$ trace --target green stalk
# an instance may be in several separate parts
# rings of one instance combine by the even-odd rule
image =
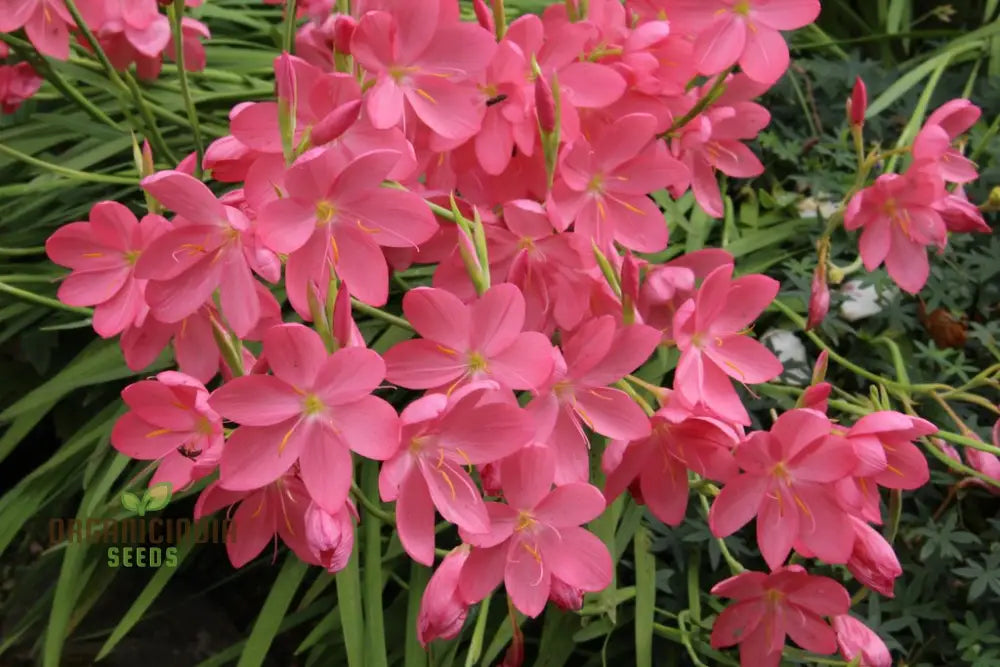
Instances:
[[[283,40],[283,51],[292,54],[294,47],[294,40],[296,25],[296,20],[297,6],[296,0],[287,0],[286,5],[286,11]]]
[[[202,175],[202,161],[204,154],[204,145],[199,121],[194,102],[191,95],[186,68],[184,61],[183,46],[182,21],[185,4],[185,0],[175,0],[169,11],[174,35],[175,58],[181,90],[188,118],[193,134],[197,152],[196,177],[200,179]]]
[[[121,130],[120,126],[87,98],[80,90],[64,79],[45,57],[38,53],[30,43],[16,38],[6,34],[0,33],[0,41],[4,42],[13,47],[18,54],[28,59],[36,70],[58,90],[78,105],[89,115],[99,122],[103,123],[116,130]]]
[[[358,557],[358,549],[356,545],[346,567],[335,575],[337,592],[338,605],[347,656],[347,667],[365,667],[365,639]]]
[[[352,308],[357,311],[386,322],[408,331],[415,331],[411,324],[405,319],[364,303],[352,297],[351,300]]]
[[[115,184],[130,185],[134,186],[138,185],[138,179],[131,177],[126,177],[85,172],[64,167],[44,161],[16,150],[0,142],[0,153],[26,163],[76,180]]]
[[[496,33],[498,41],[504,37],[507,29],[504,4],[504,0],[491,0]]]
[[[126,72],[126,78],[131,82],[131,86],[126,84],[112,64],[98,41],[77,8],[74,0],[65,0],[65,6],[70,13],[84,38],[103,67],[110,80],[120,91],[131,94],[135,100],[141,114],[149,125],[150,138],[154,145],[163,153],[164,157],[169,157],[170,153],[158,129],[140,92],[131,77]]]
[[[44,246],[34,246],[36,247],[18,248],[8,248],[0,247],[0,257],[16,257],[38,255],[43,255],[47,252]]]
[[[54,309],[79,314],[85,315],[89,317],[93,315],[92,309],[72,306],[67,305],[57,300],[46,297],[0,282],[0,292],[2,292],[22,300],[45,306]]]
[[[420,606],[423,593],[428,581],[428,568],[415,561],[411,561],[410,575],[407,605],[406,635],[404,653],[404,667],[427,667],[428,661],[426,652],[420,643],[417,632]]]
[[[365,629],[366,647],[366,667],[388,667],[388,661],[386,652],[382,596],[381,535],[382,523],[378,516],[373,513],[365,515],[362,526],[365,535],[364,602],[366,625]],[[378,464],[374,461],[366,461],[363,465],[363,485],[367,495],[378,494]]]
[[[481,656],[484,641],[488,615],[492,594],[486,597],[481,603],[479,607],[478,615],[470,643],[466,660],[465,667],[473,667]]]

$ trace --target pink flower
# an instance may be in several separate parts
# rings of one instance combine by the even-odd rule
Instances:
[[[713,75],[738,62],[743,71],[753,80],[768,84],[776,82],[787,69],[789,62],[789,51],[779,30],[793,30],[812,23],[820,13],[820,0],[686,0],[673,10],[683,19],[692,14],[696,16],[700,29],[694,47],[701,74]]]
[[[292,473],[288,473],[263,487],[244,491],[233,491],[222,488],[220,482],[212,482],[200,495],[195,506],[194,517],[196,521],[221,509],[238,503],[238,507],[231,515],[231,522],[226,537],[227,553],[233,567],[240,568],[261,553],[268,544],[278,537],[304,562],[315,565],[323,564],[313,553],[307,538],[305,515],[312,503],[301,480]],[[274,546],[274,557],[277,557],[277,542]]]
[[[859,667],[892,667],[892,660],[889,650],[882,639],[862,622],[846,614],[831,617],[832,623],[841,655],[845,660],[850,661],[860,657]]]
[[[820,654],[832,654],[837,650],[836,634],[822,618],[826,616],[836,617],[846,614],[850,605],[849,595],[842,585],[827,577],[808,574],[800,565],[780,568],[769,574],[758,572],[745,572],[718,583],[711,590],[712,594],[736,600],[719,615],[712,628],[711,646],[719,648],[740,644],[741,667],[779,667],[786,635],[802,648]]]
[[[174,371],[166,371],[158,374],[155,380],[145,380],[130,385],[122,391],[122,400],[131,409],[116,422],[111,435],[112,446],[121,453],[138,460],[153,460],[159,462],[151,483],[170,482],[175,490],[179,490],[213,472],[217,466],[223,445],[222,420],[208,405],[209,393],[202,384],[190,376]]]
[[[463,466],[483,465],[502,459],[528,443],[534,431],[530,418],[516,403],[511,395],[492,382],[481,382],[468,385],[450,394],[429,394],[408,405],[401,414],[402,436],[398,452],[382,466],[379,480],[380,494],[385,502],[396,500],[397,527],[403,547],[414,560],[429,566],[434,560],[434,513],[435,507],[446,520],[471,533],[487,532],[490,528],[489,516],[477,486]]]
[[[892,411],[880,411],[866,415],[857,421],[844,435],[853,448],[857,463],[849,479],[842,480],[838,487],[843,502],[868,520],[877,523],[881,523],[878,486],[894,489],[914,490],[929,482],[929,471],[927,461],[922,452],[912,442],[915,438],[935,433],[938,429],[928,421]]]
[[[664,342],[673,342],[673,322],[675,312],[689,299],[695,296],[697,292],[696,283],[721,266],[734,263],[734,257],[724,249],[708,248],[688,253],[685,253],[667,263],[649,266],[645,280],[640,287],[638,309],[644,323],[657,328],[663,332]]]
[[[273,327],[264,337],[262,353],[274,375],[252,375],[234,378],[212,393],[209,403],[223,416],[241,425],[229,438],[221,460],[220,484],[228,490],[247,491],[267,485],[280,477],[298,460],[302,479],[311,497],[331,514],[340,511],[347,498],[352,476],[351,450],[371,459],[383,460],[392,454],[399,440],[399,418],[390,404],[370,394],[384,379],[384,363],[373,350],[346,347],[328,355],[318,334],[298,323]]]
[[[733,378],[744,384],[753,384],[767,381],[782,373],[782,363],[762,344],[746,335],[744,330],[774,300],[779,288],[778,281],[762,275],[748,275],[732,280],[733,266],[729,264],[719,267],[706,277],[694,298],[689,300],[674,314],[673,331],[681,355],[675,372],[674,387],[689,404],[696,405],[700,403],[723,420],[748,425],[748,416],[729,379]]]
[[[719,98],[716,104],[684,126],[670,141],[671,153],[683,162],[689,173],[688,179],[672,184],[671,192],[676,196],[680,196],[689,183],[700,206],[713,217],[723,217],[724,207],[716,173],[718,171],[733,177],[746,178],[761,175],[764,170],[763,164],[743,142],[755,139],[760,131],[770,123],[771,115],[764,107],[743,98],[742,92],[759,93],[742,75],[736,75],[729,78],[730,93]],[[688,108],[697,103],[698,97],[689,96],[686,100]],[[710,83],[695,92],[700,96],[707,95]]]
[[[283,178],[287,196],[274,199],[260,208],[258,222],[260,235],[265,245],[276,252],[290,253],[286,273],[286,281],[293,306],[303,315],[310,314],[305,293],[310,280],[323,288],[330,282],[331,269],[347,283],[354,296],[371,305],[384,305],[388,296],[388,268],[380,247],[414,247],[430,238],[438,228],[430,211],[418,196],[409,192],[384,188],[380,185],[400,159],[400,153],[387,150],[372,151],[347,162],[334,149],[318,149],[302,156]]]
[[[353,550],[354,540],[354,523],[351,515],[357,515],[349,500],[337,513],[330,513],[314,502],[310,503],[304,515],[306,541],[314,557],[331,573],[338,572],[346,566]]]
[[[0,65],[0,111],[5,114],[13,114],[23,102],[32,97],[42,85],[44,79],[38,75],[30,64],[26,62],[22,62],[15,65]]]
[[[539,424],[550,425],[551,431],[546,436],[544,427],[538,438],[553,450],[556,462],[555,483],[583,482],[589,479],[588,439],[582,424],[599,434],[618,440],[633,440],[647,437],[651,431],[649,419],[639,406],[622,390],[608,387],[639,367],[649,358],[659,342],[659,332],[642,324],[619,329],[611,315],[605,315],[587,321],[572,332],[564,332],[561,350],[555,352],[555,370],[545,388],[528,406]]]
[[[613,124],[599,129],[600,133],[591,142],[585,139],[576,140],[562,157],[559,180],[554,187],[552,197],[565,226],[574,223],[576,232],[594,240],[600,248],[605,249],[614,241],[638,252],[659,252],[666,247],[668,236],[667,227],[661,212],[647,194],[686,177],[686,169],[668,154],[662,142],[654,141],[655,118],[647,114],[630,114],[619,119]]]
[[[852,515],[851,520],[855,535],[855,541],[852,553],[846,565],[851,574],[861,583],[887,597],[893,597],[894,582],[902,573],[902,568],[891,546],[879,532],[875,530],[864,521]]]
[[[957,149],[949,145],[970,129],[978,120],[982,113],[980,108],[966,99],[955,99],[944,104],[928,116],[923,129],[914,144],[914,159],[919,159],[918,145],[921,141],[920,135],[925,135],[929,127],[941,129],[942,135],[934,139],[940,144],[940,155],[937,159],[937,165],[946,181],[957,183],[965,183],[978,179],[977,167]]]
[[[556,469],[552,455],[545,447],[530,446],[503,460],[501,465],[504,494],[507,504],[487,503],[493,526],[488,534],[471,535],[459,529],[464,541],[474,546],[460,574],[459,590],[465,602],[474,603],[488,595],[502,580],[515,607],[527,616],[534,618],[540,614],[551,594],[553,575],[564,583],[585,591],[600,591],[611,583],[612,563],[606,547],[597,537],[578,525],[595,519],[605,509],[605,502],[599,490],[589,484],[573,483],[550,490]]]
[[[863,229],[859,242],[860,252],[867,270],[872,271],[884,262],[889,275],[905,291],[915,295],[923,286],[929,274],[929,265],[925,248],[931,244],[943,249],[946,243],[946,226],[933,206],[946,194],[939,178],[926,170],[912,169],[903,176],[888,173],[878,177],[873,185],[861,191],[852,198],[845,213],[845,230]]]
[[[144,300],[147,281],[136,278],[136,266],[139,259],[155,240],[169,230],[169,223],[159,215],[146,215],[140,223],[128,208],[115,202],[105,201],[97,204],[91,209],[89,222],[75,222],[62,226],[46,241],[46,251],[51,261],[74,270],[60,285],[58,296],[62,302],[76,306],[96,306],[93,319],[94,330],[102,337],[109,338],[136,324],[141,324],[149,310]]]
[[[69,56],[69,27],[76,25],[61,0],[0,0],[0,32],[9,33],[14,32],[23,27],[30,41],[40,53],[65,61]]]
[[[622,449],[620,462],[606,470],[607,478],[604,494],[609,504],[629,485],[638,482],[642,500],[656,517],[668,525],[677,526],[683,520],[689,497],[688,470],[710,479],[726,482],[739,472],[732,453],[739,439],[732,429],[714,419],[693,417],[681,419],[672,419],[663,409],[652,418],[652,434],[647,438],[626,443],[619,441],[612,442],[604,452],[605,468],[618,451]]]
[[[458,635],[466,619],[468,606],[459,595],[459,580],[461,571],[469,556],[470,550],[468,546],[462,545],[449,553],[432,575],[422,595],[417,622],[418,639],[424,648],[435,639],[451,639]]]
[[[549,377],[552,369],[551,344],[546,336],[537,332],[522,332],[525,315],[524,297],[514,285],[500,284],[492,287],[470,307],[445,290],[420,287],[408,291],[403,299],[403,309],[407,318],[423,339],[399,342],[385,353],[388,380],[394,384],[415,389],[455,386],[462,382],[490,378],[511,389],[520,390],[538,389]]]
[[[768,432],[753,432],[736,450],[736,460],[743,472],[726,483],[712,505],[708,520],[713,534],[725,538],[757,516],[757,540],[762,556],[773,570],[784,562],[795,543],[799,541],[812,553],[827,563],[847,563],[855,540],[850,518],[838,504],[833,484],[850,474],[857,464],[852,448],[844,439],[830,437],[831,423],[824,414],[808,409],[794,409],[781,415]]]
[[[381,130],[400,124],[409,110],[440,137],[452,140],[466,140],[480,129],[485,106],[479,103],[474,88],[463,80],[486,67],[497,47],[493,37],[478,25],[458,21],[457,12],[440,0],[428,0],[417,5],[410,2],[387,3],[389,11],[368,11],[360,19],[351,41],[351,53],[359,64],[375,77],[375,83],[368,95],[366,108],[373,125]]]
[[[172,230],[161,236],[145,250],[136,266],[137,277],[151,280],[146,290],[146,299],[153,313],[159,320],[170,323],[180,321],[197,311],[219,289],[222,309],[233,330],[243,337],[255,326],[260,317],[259,301],[254,295],[256,282],[251,269],[273,281],[279,277],[272,273],[274,254],[256,249],[250,222],[242,212],[219,201],[206,185],[191,176],[178,171],[160,171],[142,181],[143,188],[165,206],[177,213]]]

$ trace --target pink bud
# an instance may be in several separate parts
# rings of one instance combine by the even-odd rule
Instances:
[[[551,579],[550,599],[560,608],[566,611],[577,611],[582,607],[583,601],[583,591],[570,585],[553,575]]]
[[[484,0],[473,0],[473,5],[475,16],[480,26],[492,33],[495,31],[495,25],[491,9],[486,4]]]
[[[337,572],[346,566],[353,550],[354,540],[354,529],[347,505],[335,514],[331,514],[320,507],[313,501],[305,512],[305,537],[311,552],[329,572]]]
[[[634,303],[638,301],[640,285],[640,271],[642,266],[646,264],[645,260],[636,259],[630,251],[626,251],[623,261],[621,271],[621,285],[623,296],[627,296],[631,298]]]
[[[455,549],[448,554],[431,577],[421,599],[421,603],[418,618],[418,638],[424,648],[433,639],[451,639],[460,632],[467,615],[467,606],[459,596],[458,587],[460,573],[470,553],[470,548],[464,545]]]
[[[153,160],[152,150],[150,145],[148,139],[144,139],[141,151],[142,165],[142,175],[147,176],[152,174],[155,172]]]
[[[857,76],[851,96],[847,103],[847,112],[850,124],[853,127],[859,128],[863,126],[868,105],[867,96],[867,89],[862,79]]]
[[[818,384],[824,381],[828,367],[829,361],[829,351],[824,348],[818,356],[814,366],[811,381],[812,384]]]
[[[500,472],[500,465],[496,462],[479,466],[479,472],[483,490],[485,494],[490,495],[497,496],[502,493],[502,488]]]
[[[546,79],[542,76],[538,76],[535,82],[535,102],[538,119],[541,130],[546,133],[550,133],[554,131],[556,127],[556,112],[554,96],[550,85]]]
[[[361,99],[356,99],[336,107],[314,126],[310,135],[310,141],[313,146],[321,146],[335,140],[348,130],[357,119],[360,112],[362,103]]]
[[[340,14],[335,18],[333,29],[333,47],[336,52],[345,55],[351,55],[351,41],[358,23],[350,15]]]
[[[814,272],[809,303],[809,312],[806,330],[810,330],[818,326],[825,318],[828,312],[830,303],[830,295],[825,274],[825,265],[819,264]]]
[[[852,517],[855,534],[855,545],[846,567],[858,581],[887,597],[893,597],[894,580],[902,574],[902,569],[891,546],[882,535],[862,520]]]
[[[863,623],[851,616],[845,614],[831,617],[832,625],[836,633],[837,643],[844,659],[850,661],[859,656],[861,657],[860,667],[892,667],[892,660],[888,648],[880,637]]]
[[[296,89],[296,75],[293,57],[286,52],[284,52],[276,58],[274,67],[275,71],[276,89],[278,99],[286,105],[286,108],[294,108]]]
[[[964,449],[965,457],[970,467],[988,477],[995,480],[1000,481],[1000,460],[996,455],[969,447]],[[995,495],[1000,495],[1000,490],[994,486],[988,485],[980,479],[974,480]]]

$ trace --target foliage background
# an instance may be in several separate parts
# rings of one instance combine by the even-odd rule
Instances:
[[[47,524],[50,517],[118,517],[121,491],[143,487],[148,476],[108,446],[110,427],[123,411],[117,393],[137,376],[126,368],[114,341],[96,341],[85,316],[51,307],[60,270],[46,261],[39,247],[56,226],[85,217],[94,201],[113,198],[141,210],[141,194],[134,185],[133,144],[122,109],[134,103],[108,84],[99,65],[80,51],[67,63],[48,63],[110,119],[104,123],[70,102],[50,84],[12,116],[0,116],[0,493],[0,663],[7,665],[135,664],[162,665],[343,665],[343,638],[334,578],[277,553],[274,567],[266,556],[235,572],[220,546],[204,545],[183,553],[178,569],[108,569],[102,548],[48,543]],[[707,246],[727,247],[741,272],[765,272],[782,280],[782,300],[803,313],[815,258],[813,243],[825,223],[813,212],[818,202],[839,201],[851,184],[854,162],[842,109],[855,75],[864,77],[874,104],[866,136],[887,146],[917,129],[926,112],[950,97],[968,96],[986,111],[969,144],[983,177],[968,193],[980,202],[999,181],[1000,1],[825,0],[819,24],[793,35],[793,68],[765,100],[775,119],[755,147],[768,167],[765,177],[730,185],[726,219],[713,222],[693,207],[689,196],[676,203],[660,196],[672,228],[669,256]],[[938,465],[931,485],[906,497],[896,547],[905,570],[892,601],[873,594],[854,607],[887,640],[901,666],[1000,665],[1000,640],[995,611],[1000,600],[1000,501],[977,486],[954,490],[955,478]],[[530,665],[630,664],[650,632],[655,665],[692,665],[687,651],[667,630],[694,607],[707,628],[720,603],[701,593],[727,574],[696,501],[681,529],[670,530],[635,506],[627,506],[619,524],[617,592],[588,603],[580,615],[554,611],[524,624]],[[831,316],[816,333],[842,355],[887,378],[895,372],[888,348],[874,340],[882,335],[898,343],[911,381],[962,384],[1000,359],[1000,235],[952,238],[919,299],[897,293],[882,271],[861,278],[883,293],[883,311],[858,323]],[[227,133],[227,112],[234,103],[272,97],[271,63],[281,44],[281,9],[250,0],[209,0],[193,14],[211,26],[207,72],[190,74],[202,132],[210,139]],[[426,579],[426,569],[407,565],[397,541],[386,545],[384,601],[390,664],[425,665],[406,651],[414,599],[405,589]],[[169,64],[160,80],[140,87],[156,126],[176,159],[194,149],[176,75]],[[495,664],[511,634],[499,596],[495,595],[478,665]],[[758,424],[770,424],[769,409],[791,407],[794,394],[774,385],[749,402]],[[434,646],[431,665],[470,664],[466,650],[477,621],[472,613],[462,641]],[[995,414],[975,405],[959,408],[959,416],[987,441]],[[819,349],[776,309],[760,319],[758,333],[775,327],[795,330],[807,349],[810,366]],[[934,342],[941,329],[922,315],[941,308],[937,321],[968,334],[964,346],[950,349]],[[867,381],[833,364],[828,379],[847,392],[867,396]],[[401,334],[379,322],[361,320],[368,342],[381,351]],[[856,238],[837,233],[831,258],[845,266],[856,257]],[[166,516],[190,516],[198,486],[167,507]],[[946,428],[954,427],[938,405],[918,405],[919,413]],[[510,14],[541,10],[547,1],[508,1]],[[655,559],[636,557],[631,545],[635,533],[651,544]],[[756,559],[737,535],[726,543],[749,566]],[[672,366],[664,359],[643,370],[643,377],[658,381]],[[404,276],[412,285],[429,280],[427,270],[416,269]],[[708,635],[689,617],[700,653]],[[175,164],[161,149],[156,156],[160,169]],[[170,366],[166,354],[142,376]],[[644,594],[655,581],[655,597]]]

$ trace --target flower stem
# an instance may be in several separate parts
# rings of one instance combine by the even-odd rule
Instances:
[[[387,667],[388,663],[386,651],[382,597],[381,533],[382,521],[374,512],[365,518],[362,524],[365,535],[364,551],[365,555],[364,574],[364,593],[366,648],[366,667]],[[369,494],[377,493],[378,483],[378,465],[376,461],[365,461],[362,466],[363,485]]]
[[[36,247],[18,248],[8,248],[0,247],[0,257],[16,257],[38,255],[43,255],[47,252],[44,246],[34,246]]]
[[[202,161],[204,154],[204,145],[199,121],[194,102],[191,95],[183,51],[183,43],[182,22],[185,5],[185,0],[175,0],[169,11],[174,34],[175,57],[182,96],[195,143],[198,157],[195,167],[197,179],[202,177]]]
[[[357,484],[352,482],[351,493],[359,503],[360,502],[367,512],[383,523],[395,525],[395,515],[382,509],[365,494]]]
[[[352,297],[351,300],[353,309],[408,331],[415,331],[412,325],[405,319],[364,303]]]
[[[283,40],[283,51],[290,54],[293,53],[296,22],[297,5],[296,0],[286,0],[286,10]],[[176,3],[181,0],[175,0]]]
[[[55,299],[43,296],[0,282],[0,292],[13,296],[22,300],[49,307],[53,309],[79,314],[85,315],[89,317],[93,315],[92,309],[67,305]]]
[[[725,87],[726,79],[733,71],[736,66],[731,66],[717,75],[711,87],[707,93],[697,101],[695,105],[685,114],[679,119],[673,122],[666,132],[661,135],[663,138],[667,138],[684,127],[702,112],[721,95]]]
[[[75,180],[138,186],[138,178],[100,174],[79,171],[44,161],[16,150],[0,142],[0,153],[5,154],[13,158],[51,172],[59,174]]]

